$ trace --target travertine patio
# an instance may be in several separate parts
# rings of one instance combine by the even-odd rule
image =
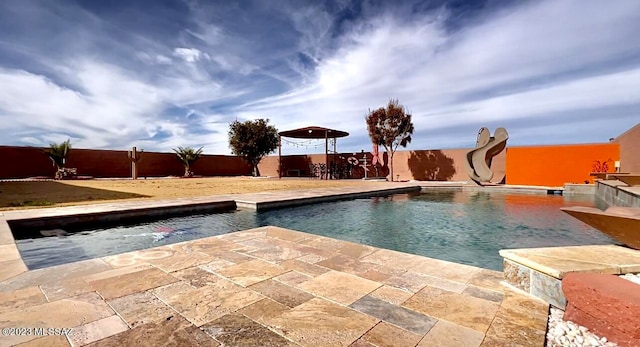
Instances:
[[[224,235],[21,273],[0,283],[0,327],[74,328],[70,336],[1,336],[0,345],[59,346],[131,346],[135,345],[212,346],[544,346],[548,304],[508,289],[500,284],[502,273],[333,239],[275,227],[264,227]]]

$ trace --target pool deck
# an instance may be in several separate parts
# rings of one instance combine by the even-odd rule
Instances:
[[[264,346],[544,346],[549,304],[502,284],[504,273],[329,238],[276,227],[265,227],[42,269],[27,271],[14,242],[7,220],[129,211],[133,209],[148,211],[164,206],[201,205],[234,201],[247,202],[247,208],[265,208],[420,189],[416,183],[391,183],[387,187],[350,187],[316,190],[278,192],[160,201],[140,201],[42,209],[0,212],[0,327],[32,328],[30,336],[0,336],[0,345],[51,346],[193,345]],[[34,328],[74,328],[69,336],[43,336]]]
[[[213,237],[25,272],[0,283],[0,323],[1,327],[74,328],[69,336],[1,336],[1,346],[30,342],[24,345],[68,346],[189,345],[264,346],[544,346],[548,304],[502,286],[503,273],[454,263],[367,246],[275,227],[263,227]]]

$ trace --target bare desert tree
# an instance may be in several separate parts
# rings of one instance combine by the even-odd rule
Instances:
[[[370,110],[366,117],[366,121],[369,135],[374,145],[380,145],[384,147],[389,156],[390,179],[392,182],[394,178],[393,163],[393,158],[398,146],[406,147],[411,141],[414,128],[411,118],[413,117],[405,111],[405,107],[399,104],[397,100],[391,99],[386,107],[382,107],[372,111]]]

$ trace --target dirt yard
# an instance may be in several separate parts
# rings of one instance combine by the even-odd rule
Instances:
[[[127,199],[159,199],[227,194],[236,194],[278,190],[289,190],[346,186],[379,184],[375,182],[364,182],[360,180],[347,180],[329,181],[314,179],[282,179],[239,177],[215,177],[213,178],[195,178],[185,179],[181,178],[138,180],[108,180],[21,182],[0,182],[0,210],[32,208],[96,203]]]

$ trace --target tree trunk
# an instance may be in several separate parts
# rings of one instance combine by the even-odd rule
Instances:
[[[59,180],[62,179],[62,170],[61,172],[62,167],[55,163],[55,161],[54,160],[54,164],[56,167],[56,173],[54,174],[54,178],[55,180]]]
[[[391,177],[390,181],[394,182],[394,177],[393,162],[394,152],[390,152],[389,158],[389,162],[390,174]]]
[[[185,170],[184,177],[189,177],[190,175],[190,168],[189,166],[185,166]]]
[[[260,173],[259,171],[258,164],[253,164],[253,173],[254,177],[260,177]]]

